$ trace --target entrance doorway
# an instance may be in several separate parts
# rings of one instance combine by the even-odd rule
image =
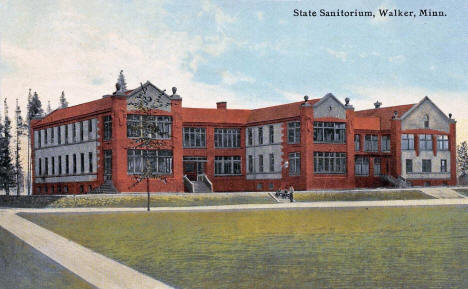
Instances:
[[[205,172],[205,166],[207,161],[206,157],[187,156],[183,156],[183,163],[184,175],[186,175],[190,181],[197,181],[197,179],[198,175],[206,173]]]

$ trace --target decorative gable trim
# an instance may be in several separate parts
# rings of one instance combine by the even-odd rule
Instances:
[[[403,120],[409,116],[415,111],[416,111],[418,107],[420,107],[423,103],[427,101],[435,108],[437,112],[445,118],[445,120],[450,121],[448,122],[452,121],[439,107],[432,102],[428,96],[425,96],[420,102],[415,105],[400,117],[401,120]]]
[[[328,93],[319,100],[321,101],[319,101],[313,105],[315,109],[317,107],[318,107],[325,102],[330,98],[331,98],[337,102],[343,109],[346,109],[345,105],[343,105],[341,101],[339,101],[332,93]]]

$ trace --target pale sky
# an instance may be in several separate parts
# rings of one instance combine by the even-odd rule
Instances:
[[[25,107],[28,89],[38,92],[45,109],[49,99],[53,108],[57,107],[60,94],[63,89],[71,106],[92,100],[113,92],[119,71],[123,69],[130,89],[149,79],[156,86],[169,90],[176,85],[186,107],[215,107],[215,101],[226,100],[230,108],[252,108],[301,100],[305,94],[312,98],[318,98],[330,92],[343,101],[348,96],[356,109],[370,108],[377,99],[385,106],[417,102],[427,95],[447,114],[451,112],[457,121],[458,141],[468,140],[468,19],[468,1],[296,1],[35,1],[3,1],[0,7],[0,97],[7,97],[12,117],[15,99],[20,97],[20,104]],[[396,17],[392,18],[342,17],[293,17],[293,9],[362,10],[377,12],[379,8],[410,10],[419,13],[419,9],[443,10],[447,17]]]

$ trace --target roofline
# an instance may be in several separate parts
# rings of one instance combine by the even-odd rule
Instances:
[[[402,120],[406,118],[413,112],[424,102],[427,100],[428,101],[436,108],[436,110],[444,116],[446,120],[451,120],[438,106],[433,103],[431,99],[427,96],[425,96],[420,102],[415,105],[409,110],[403,114],[400,118]]]
[[[386,109],[395,108],[405,106],[411,105],[413,106],[416,104],[414,103],[412,104],[406,104],[391,106],[375,108],[372,108],[363,110],[359,110],[355,111],[356,113],[363,112],[372,111],[376,111]]]

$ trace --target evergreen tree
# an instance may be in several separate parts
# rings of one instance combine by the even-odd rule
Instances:
[[[460,176],[464,176],[467,175],[468,167],[468,145],[466,141],[463,142],[457,146],[457,170]]]
[[[4,104],[4,114],[5,112],[4,123],[2,129],[3,132],[0,139],[0,188],[5,190],[6,195],[9,195],[10,187],[13,187],[15,184],[15,172],[14,168],[12,164],[12,160],[10,151],[11,133],[11,122],[8,116],[8,110],[7,103],[5,97]]]
[[[19,196],[23,189],[24,181],[24,175],[23,168],[20,157],[21,145],[20,138],[23,134],[26,127],[23,123],[23,120],[21,115],[21,111],[20,107],[18,103],[18,99],[16,99],[16,108],[15,112],[16,126],[16,139],[15,162],[15,170],[16,176],[15,174],[16,192],[18,196]]]
[[[64,108],[68,107],[68,103],[65,97],[65,94],[63,90],[60,97],[60,108]]]
[[[28,101],[28,105],[27,110],[28,108],[27,116],[27,120],[28,124],[33,117],[36,116],[42,117],[44,112],[42,108],[42,105],[37,93],[38,92],[34,92],[34,93],[29,102]]]
[[[123,70],[121,70],[119,75],[117,83],[121,86],[120,87],[119,92],[123,92],[127,91],[127,88],[125,78],[123,72]]]
[[[51,108],[50,101],[49,99],[48,101],[47,110],[47,114],[50,114],[52,110]]]

